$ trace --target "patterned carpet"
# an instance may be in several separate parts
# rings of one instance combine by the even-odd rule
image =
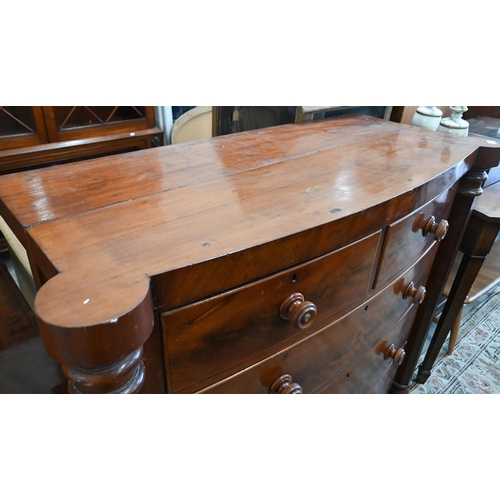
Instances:
[[[448,340],[444,343],[430,376],[425,384],[416,384],[409,393],[416,394],[500,394],[500,290],[498,286],[485,301],[481,303],[464,316],[455,348],[451,355],[447,356]]]

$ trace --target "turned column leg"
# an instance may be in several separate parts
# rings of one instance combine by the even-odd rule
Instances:
[[[76,394],[96,394],[105,393],[120,394],[138,393],[145,380],[145,367],[143,361],[143,347],[153,331],[154,323],[153,305],[148,276],[137,278],[133,277],[128,281],[122,280],[121,284],[127,291],[120,301],[107,300],[74,300],[74,296],[80,294],[80,297],[95,297],[106,294],[107,276],[103,273],[99,274],[100,283],[93,275],[87,283],[83,278],[73,280],[73,290],[68,286],[71,282],[64,273],[60,273],[47,282],[39,291],[35,300],[37,318],[45,348],[48,354],[61,365],[64,373],[68,380],[68,392]],[[56,305],[63,300],[67,300],[73,308],[66,306],[67,314],[60,319]],[[88,316],[81,312],[77,322],[74,318],[74,311],[78,306],[84,309]],[[128,303],[122,303],[128,297]]]
[[[97,367],[93,369],[86,369],[75,367],[62,366],[63,371],[69,381],[68,386],[69,393],[86,394],[99,393],[128,394],[137,393],[140,389],[144,382],[145,376],[145,369],[142,361],[143,347],[141,347],[120,361],[106,366]]]

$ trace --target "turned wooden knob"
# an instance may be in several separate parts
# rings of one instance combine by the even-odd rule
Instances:
[[[313,323],[317,314],[317,307],[311,302],[304,300],[304,296],[300,293],[295,293],[288,297],[282,304],[279,311],[280,316],[284,319],[289,320],[289,323],[296,328],[303,329],[309,328]]]
[[[269,392],[272,394],[302,394],[302,387],[296,383],[292,383],[292,377],[288,374],[284,374],[275,381],[270,388]]]
[[[444,219],[437,223],[434,216],[430,216],[424,223],[422,230],[422,234],[425,236],[430,233],[433,233],[436,241],[442,241],[445,237],[448,231],[449,225],[448,221]]]
[[[422,303],[425,298],[426,294],[426,288],[423,286],[419,286],[417,290],[415,287],[414,282],[410,282],[410,283],[405,290],[403,294],[404,299],[411,297],[413,298],[413,303],[418,305]]]
[[[397,350],[396,349],[393,343],[388,349],[385,355],[385,359],[392,358],[393,360],[393,364],[397,366],[401,365],[406,355],[405,349],[401,348]]]

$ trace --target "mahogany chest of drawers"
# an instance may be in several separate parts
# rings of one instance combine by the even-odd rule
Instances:
[[[0,177],[0,212],[27,249],[38,289],[35,310],[47,353],[63,367],[71,392],[332,393],[382,393],[407,389],[436,305],[473,204],[490,167],[497,164],[499,150],[480,139],[459,138],[369,117],[350,116],[276,127],[41,170]]]

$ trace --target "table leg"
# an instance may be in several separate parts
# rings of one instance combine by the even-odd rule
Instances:
[[[453,325],[451,330],[449,344],[447,354],[448,352],[448,355],[452,354],[458,335],[464,307],[462,306]]]
[[[481,219],[474,214],[470,220],[463,239],[461,249],[464,253],[461,263],[442,313],[423,362],[418,369],[417,383],[425,383],[431,374],[431,370],[445,340],[451,330],[469,292],[497,236],[499,227],[498,223],[490,223]]]

